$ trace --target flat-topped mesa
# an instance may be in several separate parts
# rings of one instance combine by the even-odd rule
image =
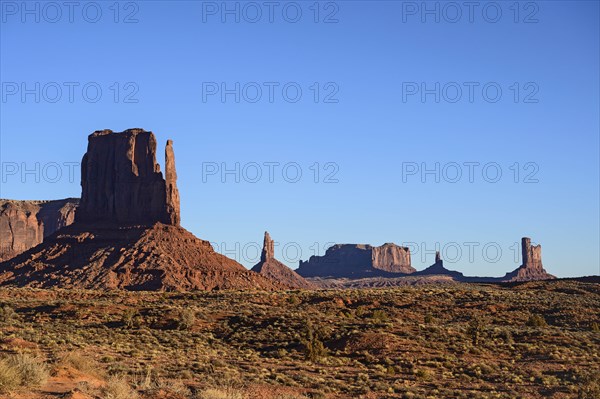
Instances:
[[[297,272],[304,277],[349,277],[382,276],[390,274],[409,274],[417,271],[411,266],[410,251],[408,247],[402,247],[389,242],[379,247],[360,244],[337,244],[328,248],[324,256],[311,256],[308,261],[301,261]]]
[[[118,133],[108,130],[97,131],[88,136],[88,149],[82,160],[81,172],[82,198],[76,213],[76,221],[83,223],[107,222],[122,225],[151,225],[158,222],[170,225],[180,225],[180,200],[176,182],[177,178],[172,141],[168,140],[165,151],[165,180],[156,161],[157,142],[154,134],[140,129],[131,129]]]

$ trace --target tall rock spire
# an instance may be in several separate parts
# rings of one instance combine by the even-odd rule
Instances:
[[[177,186],[177,175],[175,163],[175,157],[173,147],[173,141],[168,139],[165,151],[165,170],[166,192],[166,208],[167,216],[169,219],[169,224],[176,225],[180,225],[180,198]]]
[[[276,259],[274,255],[274,242],[271,238],[268,232],[265,231],[263,249],[261,255],[261,261],[254,266],[251,270],[279,283],[289,288],[298,289],[305,289],[314,288],[313,284],[309,282],[299,275],[294,271]]]
[[[266,262],[269,260],[274,259],[274,242],[271,238],[268,232],[265,231],[264,237],[263,248],[261,255],[261,262]]]

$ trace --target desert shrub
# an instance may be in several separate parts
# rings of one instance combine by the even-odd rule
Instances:
[[[379,322],[384,322],[388,320],[388,316],[386,312],[383,310],[377,309],[379,310],[374,310],[372,315],[372,319]]]
[[[124,312],[124,313],[121,321],[123,326],[130,329],[132,328],[136,328],[140,327],[143,323],[143,319],[139,313],[134,309],[129,309]]]
[[[186,308],[180,312],[179,317],[177,321],[178,328],[182,330],[187,330],[191,329],[194,325],[196,321],[196,318],[195,313],[192,309]]]
[[[49,378],[49,370],[46,364],[31,355],[25,354],[12,355],[0,360],[0,392],[7,392],[20,387],[33,387],[42,385]]]
[[[106,384],[102,389],[102,399],[134,399],[139,397],[136,391],[133,390],[125,379],[122,377],[113,376],[108,380]]]
[[[301,303],[302,302],[300,298],[296,295],[292,294],[287,298],[287,302],[292,305],[297,305]]]
[[[8,305],[3,305],[5,306],[0,307],[0,322],[5,323],[9,323],[18,318],[18,316],[14,309]]]
[[[476,317],[471,319],[467,327],[467,335],[471,338],[473,345],[478,346],[482,341],[484,337],[485,327],[485,321],[480,318]]]
[[[314,362],[318,362],[322,358],[328,356],[328,351],[323,342],[324,336],[325,335],[323,331],[317,327],[315,327],[312,323],[308,322],[305,329],[303,338],[301,342],[304,347],[304,351],[305,359]]]
[[[527,326],[534,327],[543,327],[547,326],[547,323],[543,316],[536,314],[530,316],[526,323]]]
[[[99,368],[97,363],[92,359],[79,352],[69,352],[60,359],[60,364],[64,366],[69,366],[85,374],[94,375],[98,376],[99,372]]]
[[[21,378],[20,374],[5,358],[0,361],[0,393],[6,393],[11,391],[15,389],[21,385]]]

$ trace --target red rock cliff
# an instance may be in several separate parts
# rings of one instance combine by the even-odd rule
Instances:
[[[154,134],[140,129],[130,129],[120,133],[115,133],[110,130],[96,131],[88,137],[88,149],[82,160],[82,195],[81,202],[76,214],[76,221],[86,223],[107,222],[122,225],[150,225],[159,222],[170,225],[180,225],[179,195],[176,184],[177,175],[175,169],[174,153],[171,140],[167,143],[165,154],[166,179],[164,178],[156,161],[156,153],[157,143]]]

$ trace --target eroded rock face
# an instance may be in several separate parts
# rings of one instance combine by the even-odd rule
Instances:
[[[172,142],[167,143],[165,154],[166,179],[164,178],[156,161],[156,153],[157,143],[154,134],[140,129],[130,129],[120,133],[115,133],[110,130],[96,131],[88,137],[88,149],[82,160],[82,195],[81,202],[76,214],[76,221],[84,223],[113,223],[119,225],[151,225],[158,222],[169,225],[180,225],[179,193],[176,184],[177,177]]]
[[[353,277],[396,274],[400,273],[407,274],[417,271],[411,266],[410,251],[408,247],[401,247],[392,243],[387,243],[379,247],[374,247],[370,245],[354,244],[337,244],[327,249],[325,256],[312,256],[307,262],[301,261],[297,272],[304,277]]]
[[[392,243],[387,243],[378,247],[372,247],[371,250],[372,264],[375,269],[393,273],[411,273],[417,271],[411,267],[411,261],[409,248],[405,247],[401,247]]]
[[[502,281],[527,281],[536,280],[555,279],[556,277],[546,272],[542,264],[541,245],[531,245],[531,239],[527,237],[522,237],[522,252],[523,264],[518,268],[512,272],[506,274]]]
[[[261,261],[251,269],[253,271],[288,288],[297,289],[306,289],[315,288],[315,286],[291,269],[279,261],[274,258],[274,242],[271,238],[268,232],[265,232],[263,249],[261,255]]]
[[[78,203],[78,198],[53,201],[28,201],[0,200],[0,261],[5,261],[43,242],[43,239],[58,230],[73,223],[75,215],[75,209]]]

